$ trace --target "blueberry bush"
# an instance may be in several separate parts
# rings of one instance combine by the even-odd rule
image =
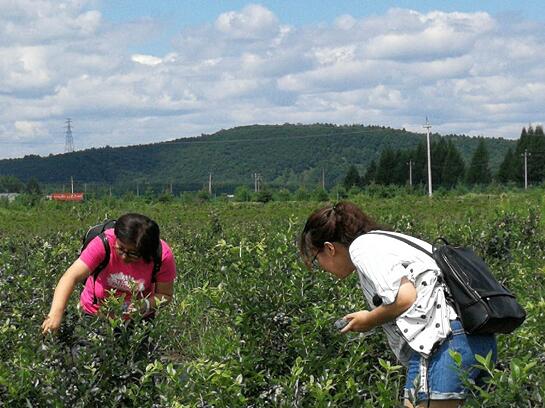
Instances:
[[[321,204],[316,202],[218,203],[188,204],[174,198],[168,201],[118,200],[90,201],[79,205],[49,202],[17,202],[0,206],[0,407],[85,407],[90,406],[193,407],[399,407],[405,372],[392,355],[380,330],[369,333],[341,335],[332,327],[335,320],[347,313],[366,307],[355,276],[337,282],[323,272],[306,270],[298,257],[295,241],[307,215]],[[442,235],[454,243],[472,245],[487,261],[498,276],[516,294],[529,315],[524,325],[511,335],[499,336],[499,364],[493,365],[483,355],[479,364],[491,374],[485,388],[470,384],[471,396],[466,406],[543,406],[545,350],[545,232],[542,218],[542,190],[526,193],[429,198],[413,196],[382,198],[359,196],[354,200],[381,223],[400,231],[431,240]],[[129,211],[143,212],[158,221],[164,238],[174,249],[178,270],[173,303],[160,309],[155,319],[148,321],[136,317],[130,323],[121,319],[121,304],[112,297],[103,306],[111,311],[110,318],[86,318],[77,307],[78,293],[73,294],[60,333],[43,337],[39,327],[49,308],[55,283],[79,252],[82,235],[88,226]]]

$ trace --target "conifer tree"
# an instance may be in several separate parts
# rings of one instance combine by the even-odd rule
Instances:
[[[410,159],[411,155],[411,151],[403,151],[399,150],[395,152],[395,160],[396,164],[392,172],[393,178],[393,183],[397,185],[402,186],[408,184],[409,180],[409,167],[408,163]]]
[[[433,160],[431,161],[432,175],[432,182],[434,186],[438,186],[443,185],[442,175],[442,171],[446,157],[448,153],[448,145],[445,138],[440,137],[438,142],[432,143],[431,148],[431,153]]]
[[[528,150],[530,142],[529,137],[529,133],[525,127],[522,128],[521,134],[516,146],[513,159],[512,172],[513,170],[512,176],[515,181],[522,182],[524,177],[523,172],[524,161],[523,157],[525,150]],[[529,130],[533,135],[533,130],[530,125]]]
[[[418,145],[413,155],[414,159],[413,176],[413,184],[427,184],[427,152],[426,143],[422,142],[418,144]]]
[[[441,175],[442,185],[446,187],[451,188],[455,186],[458,182],[463,180],[463,177],[465,173],[465,164],[461,155],[456,147],[453,142],[449,140],[447,144],[447,152],[443,164],[441,171]]]
[[[346,190],[348,190],[354,186],[359,187],[361,184],[361,179],[359,173],[357,169],[354,165],[351,165],[348,170],[343,182],[343,184]]]
[[[513,174],[512,178],[517,181],[522,182],[524,179],[524,159],[525,151],[527,154],[527,169],[528,181],[531,183],[539,183],[545,180],[545,163],[542,159],[545,153],[545,137],[542,126],[536,126],[535,130],[530,124],[527,130],[523,127],[519,141],[517,143],[513,159],[512,170]]]
[[[503,160],[499,168],[497,176],[497,180],[502,183],[507,183],[507,182],[516,180],[515,173],[514,163],[515,164],[513,149],[509,148],[505,155]]]
[[[376,178],[376,174],[377,168],[376,161],[373,159],[368,166],[364,177],[364,183],[367,184],[371,184],[375,183]]]
[[[392,173],[395,168],[397,164],[395,152],[391,148],[387,148],[382,151],[380,156],[377,168],[375,180],[377,184],[387,185],[394,183],[394,178]]]
[[[491,179],[491,172],[489,166],[489,159],[488,152],[485,145],[483,137],[481,138],[477,147],[472,157],[467,173],[466,178],[466,182],[469,184],[486,184],[490,183]]]
[[[528,175],[529,179],[536,183],[541,183],[545,178],[545,168],[543,159],[545,152],[545,137],[542,126],[537,125],[534,130],[530,142],[530,147],[529,151],[531,155],[528,159]]]

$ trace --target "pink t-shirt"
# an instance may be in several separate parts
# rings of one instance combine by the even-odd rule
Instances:
[[[104,232],[110,247],[110,259],[108,264],[99,274],[93,286],[92,271],[80,296],[80,303],[85,312],[91,314],[96,314],[100,306],[100,300],[108,296],[108,290],[116,290],[116,296],[124,296],[128,303],[131,297],[130,287],[132,283],[137,285],[137,290],[143,298],[154,293],[154,288],[151,282],[154,261],[147,263],[142,259],[126,264],[115,249],[116,237],[113,229],[109,229]],[[84,262],[91,271],[95,270],[104,259],[105,255],[104,245],[100,237],[95,237],[80,255],[80,259]],[[156,276],[156,282],[173,282],[176,275],[176,267],[172,252],[168,244],[161,240],[162,250],[162,265]],[[99,304],[93,304],[95,294]]]

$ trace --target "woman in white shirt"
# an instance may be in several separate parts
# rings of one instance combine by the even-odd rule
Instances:
[[[457,407],[462,404],[467,392],[449,350],[454,350],[462,355],[462,368],[467,370],[470,379],[480,382],[485,374],[472,367],[476,363],[475,354],[486,356],[490,351],[496,359],[496,343],[494,335],[466,335],[454,309],[446,300],[446,288],[442,280],[440,269],[431,257],[408,244],[388,235],[396,235],[409,240],[430,251],[431,245],[413,237],[389,231],[385,233],[380,226],[351,202],[342,202],[318,209],[308,218],[299,242],[300,250],[307,266],[319,266],[339,279],[344,279],[353,272],[357,272],[364,295],[371,310],[356,311],[343,317],[348,322],[341,331],[345,333],[350,331],[365,332],[379,326],[383,327],[392,350],[400,362],[407,367],[404,404],[408,407],[447,407]]]

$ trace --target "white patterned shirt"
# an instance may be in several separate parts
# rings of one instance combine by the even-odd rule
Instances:
[[[406,243],[391,237],[378,234],[369,233],[360,236],[349,246],[349,254],[358,274],[363,293],[371,309],[383,304],[390,304],[394,302],[400,287],[402,278],[406,277],[416,288],[416,300],[411,307],[393,321],[383,325],[390,347],[400,362],[406,365],[414,349],[426,359],[434,350],[450,333],[450,321],[457,318],[456,311],[446,302],[444,285],[439,277],[441,273],[439,267],[430,256]],[[376,231],[399,236],[411,241],[431,252],[432,248],[429,243],[403,234],[386,231]]]

